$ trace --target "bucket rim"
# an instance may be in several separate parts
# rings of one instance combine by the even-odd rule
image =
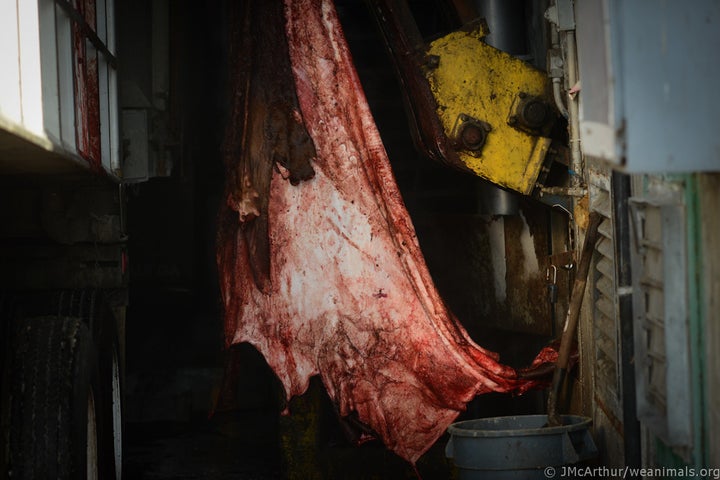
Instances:
[[[540,415],[528,415],[506,416],[492,417],[473,419],[454,423],[449,426],[447,430],[450,435],[461,437],[507,437],[530,436],[554,435],[586,429],[591,425],[592,419],[588,417],[575,415],[560,415],[563,422],[571,421],[574,423],[551,427],[544,427],[513,429],[495,430],[470,429],[463,428],[463,425],[467,425],[473,422],[482,421],[505,420],[515,420],[531,418],[540,418],[547,419],[547,415],[544,414]]]

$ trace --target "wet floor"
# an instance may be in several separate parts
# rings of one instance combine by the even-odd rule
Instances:
[[[126,426],[123,478],[130,480],[157,479],[201,479],[274,480],[282,478],[280,454],[276,438],[277,428],[271,423],[276,421],[277,414],[257,411],[219,415],[212,419],[197,418],[189,422],[157,422],[131,423]]]

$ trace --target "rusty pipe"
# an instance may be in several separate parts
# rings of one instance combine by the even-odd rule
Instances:
[[[573,286],[570,302],[563,330],[551,387],[548,399],[548,426],[557,426],[562,424],[557,411],[557,403],[560,390],[565,380],[572,346],[574,341],[591,261],[598,235],[598,229],[603,217],[597,212],[592,211],[589,217],[589,223],[582,250],[581,257]]]

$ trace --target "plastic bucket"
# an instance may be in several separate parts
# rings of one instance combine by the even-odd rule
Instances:
[[[519,416],[498,417],[457,422],[449,426],[448,431],[451,436],[446,448],[446,457],[452,458],[457,470],[459,480],[494,479],[545,479],[560,475],[560,466],[574,464],[597,457],[597,449],[588,430],[591,420],[586,417],[567,415],[561,416],[563,425],[555,427],[544,427],[547,423],[547,415],[527,415]]]

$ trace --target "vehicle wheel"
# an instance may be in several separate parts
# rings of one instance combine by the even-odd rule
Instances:
[[[10,374],[11,399],[9,465],[11,478],[86,478],[91,479],[104,478],[98,454],[102,447],[99,443],[97,413],[103,411],[98,385],[97,355],[89,329],[80,319],[68,317],[49,316],[23,319],[15,322],[12,363]]]
[[[28,292],[15,299],[11,318],[30,318],[50,316],[54,318],[74,318],[85,324],[89,331],[97,354],[96,365],[98,380],[94,390],[95,412],[97,434],[98,462],[101,478],[121,480],[122,474],[122,405],[121,384],[123,363],[116,318],[110,306],[112,302],[107,291],[96,289],[75,289],[50,292]]]
[[[97,394],[102,401],[103,410],[97,412],[98,437],[100,461],[102,468],[102,478],[121,480],[122,476],[122,388],[121,359],[117,325],[105,292],[95,289],[59,291],[53,299],[53,309],[60,315],[81,319],[89,328],[98,354],[98,366],[99,382]]]
[[[120,363],[116,336],[97,343],[99,349],[104,348],[100,353],[98,365],[102,381],[99,387],[99,394],[103,400],[104,410],[102,418],[98,418],[99,431],[98,436],[102,448],[100,455],[105,474],[103,478],[122,480],[122,397]]]

